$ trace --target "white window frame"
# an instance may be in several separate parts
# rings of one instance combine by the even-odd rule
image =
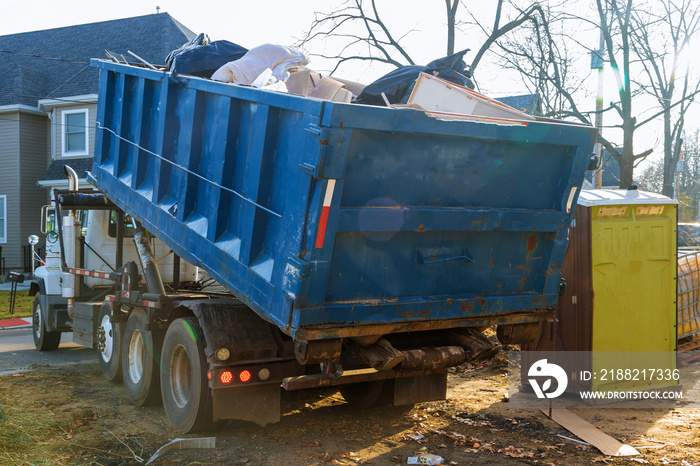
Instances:
[[[7,216],[8,218],[7,211],[7,195],[0,195],[0,201],[4,206],[3,213],[4,211],[4,218],[2,218],[3,222],[3,229],[0,229],[0,244],[7,244]]]
[[[89,109],[85,108],[85,109],[62,110],[61,142],[61,156],[65,158],[78,157],[83,157],[89,154]],[[77,114],[81,113],[85,115],[85,151],[66,151],[66,137],[67,115]]]

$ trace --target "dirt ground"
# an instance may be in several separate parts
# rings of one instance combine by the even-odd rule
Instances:
[[[250,423],[235,423],[225,430],[187,437],[216,436],[216,449],[171,450],[152,463],[156,465],[225,464],[267,465],[344,465],[363,464],[386,465],[404,464],[422,450],[444,457],[444,464],[547,464],[551,465],[616,464],[661,464],[700,465],[700,409],[685,408],[682,402],[671,409],[656,410],[638,409],[574,410],[577,414],[613,437],[638,448],[642,455],[634,457],[605,457],[595,449],[560,437],[573,435],[537,411],[510,409],[504,395],[507,390],[505,358],[502,353],[493,360],[475,365],[463,365],[449,375],[447,401],[422,403],[409,408],[383,407],[360,411],[345,403],[336,389],[282,393],[282,421],[264,428]],[[131,405],[121,386],[106,382],[96,365],[57,370],[44,370],[0,377],[0,464],[66,464],[121,465],[139,464],[170,440],[181,436],[170,428],[161,407],[139,408]]]

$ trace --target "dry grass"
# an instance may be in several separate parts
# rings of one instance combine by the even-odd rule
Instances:
[[[5,290],[0,290],[0,319],[4,319],[18,317],[31,317],[33,308],[34,296],[28,296],[27,290],[21,290],[17,292],[16,296],[14,314],[9,314],[11,291]]]
[[[52,420],[53,416],[48,413],[40,415],[35,412],[23,410],[7,405],[0,404],[0,464],[27,465],[40,465],[57,464],[41,459],[42,454],[38,454],[39,446],[49,439],[56,436],[61,430]]]

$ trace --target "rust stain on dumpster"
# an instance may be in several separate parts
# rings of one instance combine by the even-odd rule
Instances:
[[[329,144],[329,139],[324,139],[319,141],[320,145],[324,146],[328,146]]]
[[[528,238],[527,243],[527,248],[528,252],[533,252],[536,248],[538,243],[538,239],[536,235],[532,235]]]

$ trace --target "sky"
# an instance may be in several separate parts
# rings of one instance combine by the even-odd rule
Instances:
[[[261,2],[235,0],[198,2],[190,0],[123,0],[119,2],[98,0],[33,0],[29,2],[0,0],[0,35],[60,27],[156,13],[157,6],[163,12],[167,12],[195,33],[206,32],[212,40],[226,39],[248,48],[265,43],[293,45],[302,37],[314,19],[314,11],[329,11],[330,5],[336,5],[338,1],[320,0],[291,1],[287,0],[268,0]],[[417,63],[423,64],[445,55],[445,5],[441,0],[397,0],[378,3],[387,9],[393,25],[392,33],[403,40]],[[525,89],[512,74],[493,64],[480,64],[479,82],[481,91],[493,97],[523,93]],[[353,65],[340,70],[336,75],[348,79],[369,83],[392,69],[379,66]],[[457,35],[456,50],[472,48],[472,55],[484,40],[476,28],[466,28]],[[659,130],[646,130],[635,137],[635,147],[647,146],[659,140]],[[590,110],[594,107],[597,78],[592,73],[585,86],[588,96],[585,104]],[[616,86],[612,73],[607,71],[605,85],[606,101],[613,100]],[[594,31],[577,31],[578,37],[585,43],[597,44],[598,33]],[[333,65],[320,59],[312,57],[309,67],[322,72],[329,70]],[[688,119],[688,127],[700,127],[700,103]],[[486,22],[492,21],[488,15],[494,7],[490,2],[480,2],[484,7],[477,11]],[[700,70],[700,43],[691,55]],[[323,44],[318,42],[310,52],[321,53]],[[470,8],[479,8],[477,2],[470,2]],[[580,61],[587,65],[587,56]]]
[[[267,0],[262,2],[231,0],[227,1],[213,0],[202,2],[178,0],[124,0],[120,1],[84,0],[33,0],[29,3],[10,0],[0,0],[0,35],[60,27],[156,13],[158,5],[161,12],[167,12],[195,33],[207,33],[212,40],[225,39],[249,48],[265,43],[293,45],[302,37],[314,19],[314,11],[329,11],[329,5],[336,5],[337,1],[312,0],[298,1]],[[398,37],[411,30],[415,30],[405,38],[407,45],[415,59],[423,64],[445,55],[445,12],[444,1],[432,0],[434,7],[426,7],[426,0],[403,0],[399,2],[384,3],[395,6],[390,11],[393,23],[404,25],[404,31],[393,31]],[[361,65],[344,69],[346,79],[370,82],[393,68],[378,68],[369,70]],[[469,42],[469,37],[463,35],[458,38],[457,48],[479,48]],[[313,57],[310,67],[323,71],[329,64]],[[320,52],[319,43],[313,52]]]

